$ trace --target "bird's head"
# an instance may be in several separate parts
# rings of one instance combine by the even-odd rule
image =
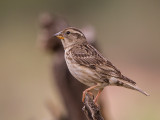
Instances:
[[[61,39],[64,49],[65,48],[69,47],[76,44],[82,44],[86,42],[87,42],[86,39],[86,38],[83,33],[79,30],[75,28],[69,27],[71,28],[67,28],[62,31],[55,34],[54,36],[55,36],[60,39]]]

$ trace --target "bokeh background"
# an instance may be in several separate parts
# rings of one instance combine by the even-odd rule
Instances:
[[[160,120],[160,114],[160,58],[160,1],[156,0],[132,0],[128,1],[118,0],[106,0],[102,1],[94,0],[33,0],[1,0],[0,3],[0,120],[49,120],[53,119],[52,116],[48,111],[45,104],[47,100],[51,101],[58,106],[58,111],[65,112],[60,100],[56,86],[53,87],[50,68],[51,64],[51,56],[40,49],[37,44],[37,36],[39,29],[38,19],[40,14],[47,12],[65,17],[74,27],[82,27],[89,24],[95,27],[98,44],[104,55],[127,76],[136,81],[141,88],[147,91],[151,95],[148,97],[144,96],[134,91],[116,87],[107,87],[103,93],[108,95],[106,99],[109,105],[109,111],[113,120]]]

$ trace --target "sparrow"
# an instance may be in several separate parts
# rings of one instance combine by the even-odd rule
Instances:
[[[68,68],[71,73],[77,80],[86,85],[90,87],[83,91],[82,100],[83,103],[85,98],[86,93],[87,93],[94,95],[90,92],[92,89],[99,91],[94,99],[95,104],[96,103],[100,94],[105,87],[108,86],[118,86],[127,88],[138,91],[143,94],[147,96],[149,95],[138,87],[134,81],[130,79],[125,76],[107,59],[97,50],[91,45],[87,42],[85,35],[78,29],[73,27],[69,27],[53,35],[60,39],[63,45],[65,52],[64,56]]]

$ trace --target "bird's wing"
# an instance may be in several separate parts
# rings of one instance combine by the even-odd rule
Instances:
[[[70,50],[73,58],[77,63],[84,66],[91,67],[98,65],[104,64],[106,62],[104,58],[103,60],[103,58],[97,51],[97,50],[90,45],[89,44],[86,44],[77,46],[74,47]]]
[[[122,75],[120,71],[109,61],[104,58],[101,54],[101,53],[97,51],[94,47],[89,44],[85,44],[77,46],[74,47],[70,50],[72,55],[72,60],[73,58],[75,62],[83,66],[88,67],[95,70],[99,75],[100,73],[101,77],[114,77],[120,79],[121,79],[130,83],[135,84],[137,84],[132,80],[131,80],[128,78]]]

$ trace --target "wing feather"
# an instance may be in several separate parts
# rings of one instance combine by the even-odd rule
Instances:
[[[102,78],[107,78],[114,77],[120,79],[121,79],[128,82],[132,84],[137,84],[134,81],[122,75],[120,71],[109,61],[104,58],[101,54],[101,53],[97,51],[94,47],[89,44],[84,44],[82,45],[76,46],[74,47],[70,50],[72,55],[72,57],[76,63],[77,63],[83,66],[88,67],[95,70]]]

